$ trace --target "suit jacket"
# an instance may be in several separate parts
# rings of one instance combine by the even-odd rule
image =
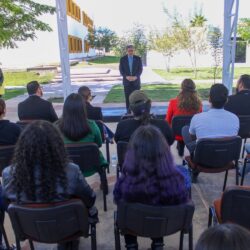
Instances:
[[[54,122],[59,119],[52,105],[49,101],[45,100],[38,96],[34,95],[32,95],[22,102],[18,104],[18,116],[20,120],[46,120],[52,122]]]
[[[243,90],[234,95],[229,96],[227,104],[225,105],[225,109],[237,115],[250,115],[250,90]]]
[[[127,84],[140,85],[140,77],[142,73],[143,69],[142,62],[140,57],[135,55],[133,57],[132,74],[131,73],[129,67],[128,59],[128,55],[125,55],[127,56],[123,56],[120,60],[120,64],[119,67],[120,73],[123,77],[123,84],[125,85]],[[126,79],[126,76],[137,76],[137,80],[135,81],[131,82]]]
[[[95,120],[101,120],[102,122],[103,118],[102,111],[100,107],[96,107],[92,106],[89,102],[86,102],[86,106],[87,114],[88,119]]]

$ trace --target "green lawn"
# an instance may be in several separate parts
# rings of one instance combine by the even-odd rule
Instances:
[[[180,84],[151,84],[153,85],[148,85],[142,86],[142,88],[151,99],[153,101],[164,102],[169,101],[169,99],[176,97],[179,92],[180,88]],[[122,85],[115,85],[110,91],[106,97],[104,101],[106,103],[121,103],[125,102],[124,94]],[[197,88],[200,98],[204,100],[208,99],[209,91],[211,85],[209,84],[197,84]]]
[[[213,79],[213,69],[211,68],[198,68],[197,72],[197,76],[198,77],[194,78],[194,74],[192,69],[190,68],[174,68],[169,71],[168,73],[166,70],[159,69],[155,69],[153,70],[163,78],[167,80],[179,79],[186,78],[190,78],[198,80],[202,80]],[[235,68],[235,78],[237,79],[240,75],[245,74],[250,74],[250,68],[248,67],[243,67],[241,68]],[[219,79],[222,78],[222,71],[221,69],[219,70],[220,74],[219,73],[218,76]]]
[[[22,95],[26,92],[26,89],[6,89],[5,92],[4,99],[7,100],[13,98],[17,96]]]
[[[26,86],[27,83],[33,80],[37,80],[38,82],[42,84],[46,84],[47,83],[53,79],[54,75],[53,73],[46,73],[39,75],[38,74],[34,72],[29,72],[24,71],[20,72],[6,72],[4,73],[5,81],[5,85],[8,86]]]

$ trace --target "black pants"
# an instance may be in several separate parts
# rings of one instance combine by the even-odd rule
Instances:
[[[136,83],[128,83],[124,84],[124,89],[126,104],[127,113],[130,113],[129,104],[129,98],[130,94],[136,90],[140,90],[141,87],[140,84]]]
[[[137,237],[133,235],[127,234],[124,235],[126,245],[138,244],[137,243]],[[152,243],[163,243],[163,239],[162,237],[160,238],[150,238],[152,239]]]

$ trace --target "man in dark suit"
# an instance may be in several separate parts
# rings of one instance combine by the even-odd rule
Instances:
[[[244,74],[245,75],[241,75],[237,83],[236,90],[236,94],[234,95],[229,96],[227,104],[225,105],[225,109],[237,115],[250,115],[250,75]]]
[[[87,86],[83,86],[78,89],[78,94],[80,94],[82,96],[86,103],[87,115],[88,119],[94,120],[98,120],[102,121],[103,119],[102,111],[100,107],[95,107],[90,104],[90,102],[92,99],[91,91]]]
[[[32,81],[27,84],[27,91],[29,95],[27,99],[22,102],[18,104],[18,116],[20,120],[46,120],[52,122],[54,122],[59,119],[51,103],[48,101],[41,98],[43,96],[43,92],[41,87],[37,81]]]
[[[120,73],[123,77],[124,93],[125,93],[126,105],[127,113],[131,113],[130,109],[129,108],[129,97],[132,92],[136,90],[140,90],[141,86],[140,77],[142,73],[143,69],[141,58],[138,56],[134,55],[134,49],[133,45],[129,45],[128,47],[127,45],[127,55],[121,58],[119,67]]]

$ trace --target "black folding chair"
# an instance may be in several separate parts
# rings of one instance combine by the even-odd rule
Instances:
[[[107,135],[105,135],[103,124],[103,122],[98,120],[95,120],[95,121],[99,128],[101,133],[103,145],[104,143],[106,147],[106,157],[107,161],[109,164],[110,166],[110,149],[109,147],[110,141]],[[110,168],[108,165],[107,172],[110,173]]]
[[[245,146],[245,150],[247,154],[246,155],[244,159],[243,168],[241,179],[241,185],[245,184],[244,183],[245,173],[247,165],[248,162],[249,164],[250,160],[250,144],[246,144]]]
[[[82,236],[87,237],[91,236],[91,249],[96,250],[96,226],[97,220],[90,220],[88,216],[88,211],[87,209],[81,200],[69,200],[71,201],[48,204],[34,204],[24,205],[10,204],[8,211],[13,228],[15,233],[17,250],[21,250],[20,241],[29,240],[31,250],[34,250],[33,241],[50,244],[71,242]],[[74,250],[73,245],[71,248],[69,243],[69,249]]]
[[[179,250],[183,250],[183,241],[185,233],[189,234],[189,250],[193,250],[193,237],[192,220],[194,212],[194,205],[192,201],[186,204],[174,206],[163,206],[159,207],[146,205],[135,203],[134,204],[130,203],[121,202],[118,206],[117,211],[114,215],[114,223],[115,245],[116,250],[121,250],[120,238],[120,234],[130,234],[143,237],[158,238],[174,234],[179,231],[181,232],[180,239]]]
[[[119,173],[121,172],[123,163],[125,158],[126,153],[128,145],[128,142],[122,141],[118,141],[117,144],[117,153],[118,159],[116,172],[117,176],[117,180],[119,177]]]
[[[237,137],[214,139],[203,139],[198,141],[194,154],[193,158],[189,156],[185,158],[188,163],[188,165],[191,170],[193,176],[199,172],[210,173],[218,173],[226,171],[224,181],[223,190],[224,192],[227,182],[228,170],[235,169],[236,181],[237,186],[239,181],[238,178],[238,162],[240,155],[242,141],[240,137],[236,136]]]
[[[250,116],[248,115],[244,115],[242,116],[238,116],[239,118],[240,123],[240,127],[238,135],[242,138],[243,142],[242,157],[242,158],[244,157],[245,147],[246,142],[249,137],[250,139]]]
[[[2,174],[2,172],[4,169],[5,168],[11,164],[11,161],[14,153],[15,147],[15,145],[11,145],[7,146],[0,146],[0,177]]]
[[[78,165],[83,173],[83,174],[87,172],[98,172],[100,175],[103,194],[104,211],[107,211],[107,203],[106,198],[108,186],[105,168],[101,167],[100,164],[100,154],[98,146],[94,143],[77,143],[75,144],[67,144],[65,145],[70,159],[76,164]]]
[[[226,189],[226,190],[223,194],[221,199],[215,201],[213,206],[209,207],[209,213],[208,226],[214,225],[218,223],[234,223],[242,226],[250,230],[250,188],[248,187],[231,187]]]
[[[174,116],[172,120],[172,129],[175,137],[176,136],[182,136],[182,128],[185,126],[190,125],[191,120],[193,116],[194,115],[177,115],[179,116]]]

